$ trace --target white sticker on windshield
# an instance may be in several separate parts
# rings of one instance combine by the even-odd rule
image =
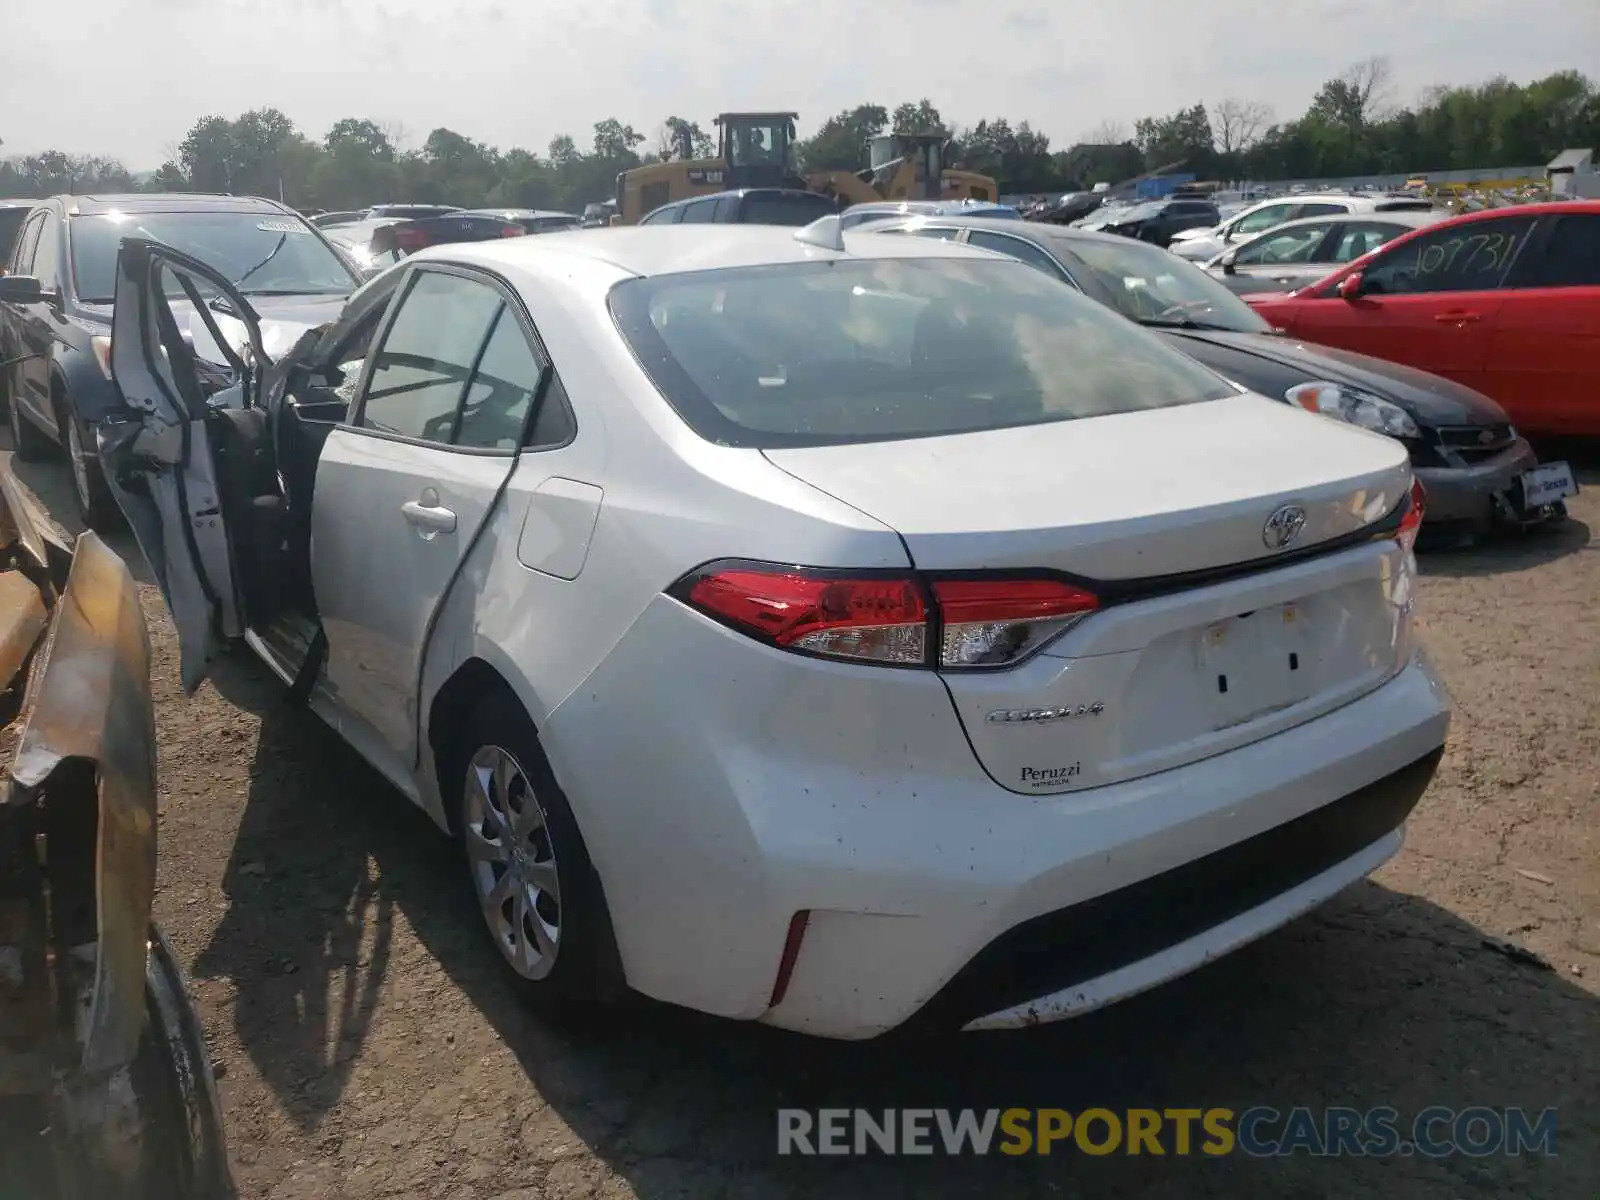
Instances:
[[[283,233],[300,233],[305,231],[303,226],[294,222],[286,220],[265,220],[257,223],[257,229],[264,232]]]

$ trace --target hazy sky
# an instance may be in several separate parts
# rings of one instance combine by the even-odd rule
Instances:
[[[1321,82],[1361,58],[1382,53],[1393,62],[1396,101],[1408,102],[1431,83],[1477,81],[1501,73],[1521,81],[1567,67],[1600,76],[1600,0],[1079,0],[1046,4],[1028,0],[538,0],[73,0],[71,19],[49,20],[39,6],[0,0],[27,15],[0,74],[0,155],[50,148],[118,156],[135,170],[155,168],[200,116],[275,105],[316,138],[343,115],[367,117],[403,129],[414,146],[439,124],[498,146],[543,149],[553,135],[569,131],[586,150],[594,121],[614,115],[652,137],[666,115],[679,114],[706,124],[721,109],[798,109],[802,136],[828,115],[854,103],[929,98],[958,126],[992,115],[1030,121],[1064,146],[1099,125],[1234,96],[1269,103],[1282,119],[1299,115]]]

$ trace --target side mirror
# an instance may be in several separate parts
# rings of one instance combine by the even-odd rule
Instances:
[[[1237,251],[1230,251],[1221,257],[1219,264],[1226,275],[1237,275],[1236,264]]]
[[[27,304],[56,301],[56,294],[43,288],[38,277],[18,275],[14,276],[0,276],[0,302]]]
[[[1340,298],[1348,302],[1352,302],[1359,298],[1364,292],[1363,286],[1364,282],[1362,272],[1357,271],[1350,274],[1343,279],[1338,286],[1337,293]]]

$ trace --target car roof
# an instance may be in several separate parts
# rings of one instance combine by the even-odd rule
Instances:
[[[693,202],[720,199],[726,197],[745,197],[751,195],[819,196],[823,194],[799,188],[765,187],[747,187],[697,195],[670,202],[659,206],[655,211],[665,208],[679,207]]]
[[[584,260],[626,276],[645,277],[700,271],[818,261],[895,258],[988,258],[988,252],[948,242],[885,236],[859,230],[845,231],[843,252],[798,240],[792,227],[732,224],[683,226],[667,225],[609,227],[599,231],[562,231],[535,238],[515,238],[442,246],[419,251],[406,261],[419,262],[435,258],[467,260],[492,270],[533,270],[560,261]]]
[[[576,214],[559,210],[546,210],[513,207],[509,208],[481,208],[464,210],[464,215],[505,216],[524,219],[547,218],[556,218],[579,219]]]
[[[859,230],[867,232],[879,231],[896,226],[930,226],[980,229],[1006,234],[1046,246],[1054,242],[1065,241],[1097,242],[1125,247],[1133,240],[1126,237],[1051,223],[990,218],[979,215],[933,215],[911,214],[898,221],[894,219],[858,226]]]
[[[281,203],[263,197],[186,193],[133,193],[128,194],[62,195],[51,198],[63,204],[69,215],[95,215],[110,212],[201,212],[288,213],[300,215]]]
[[[1369,211],[1322,215],[1297,218],[1262,231],[1248,240],[1274,235],[1286,230],[1315,225],[1371,224],[1375,221],[1417,228],[1436,223],[1451,215],[1440,209]]]

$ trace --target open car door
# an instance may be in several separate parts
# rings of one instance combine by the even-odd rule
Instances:
[[[188,694],[197,689],[219,652],[244,635],[246,622],[230,539],[217,409],[259,410],[260,377],[269,361],[261,346],[259,316],[227,280],[194,258],[151,240],[128,238],[118,257],[110,369],[128,412],[124,420],[104,423],[99,432],[99,447],[111,491],[128,520],[167,603],[179,635],[182,683]],[[175,303],[190,314],[181,326],[174,310]]]

